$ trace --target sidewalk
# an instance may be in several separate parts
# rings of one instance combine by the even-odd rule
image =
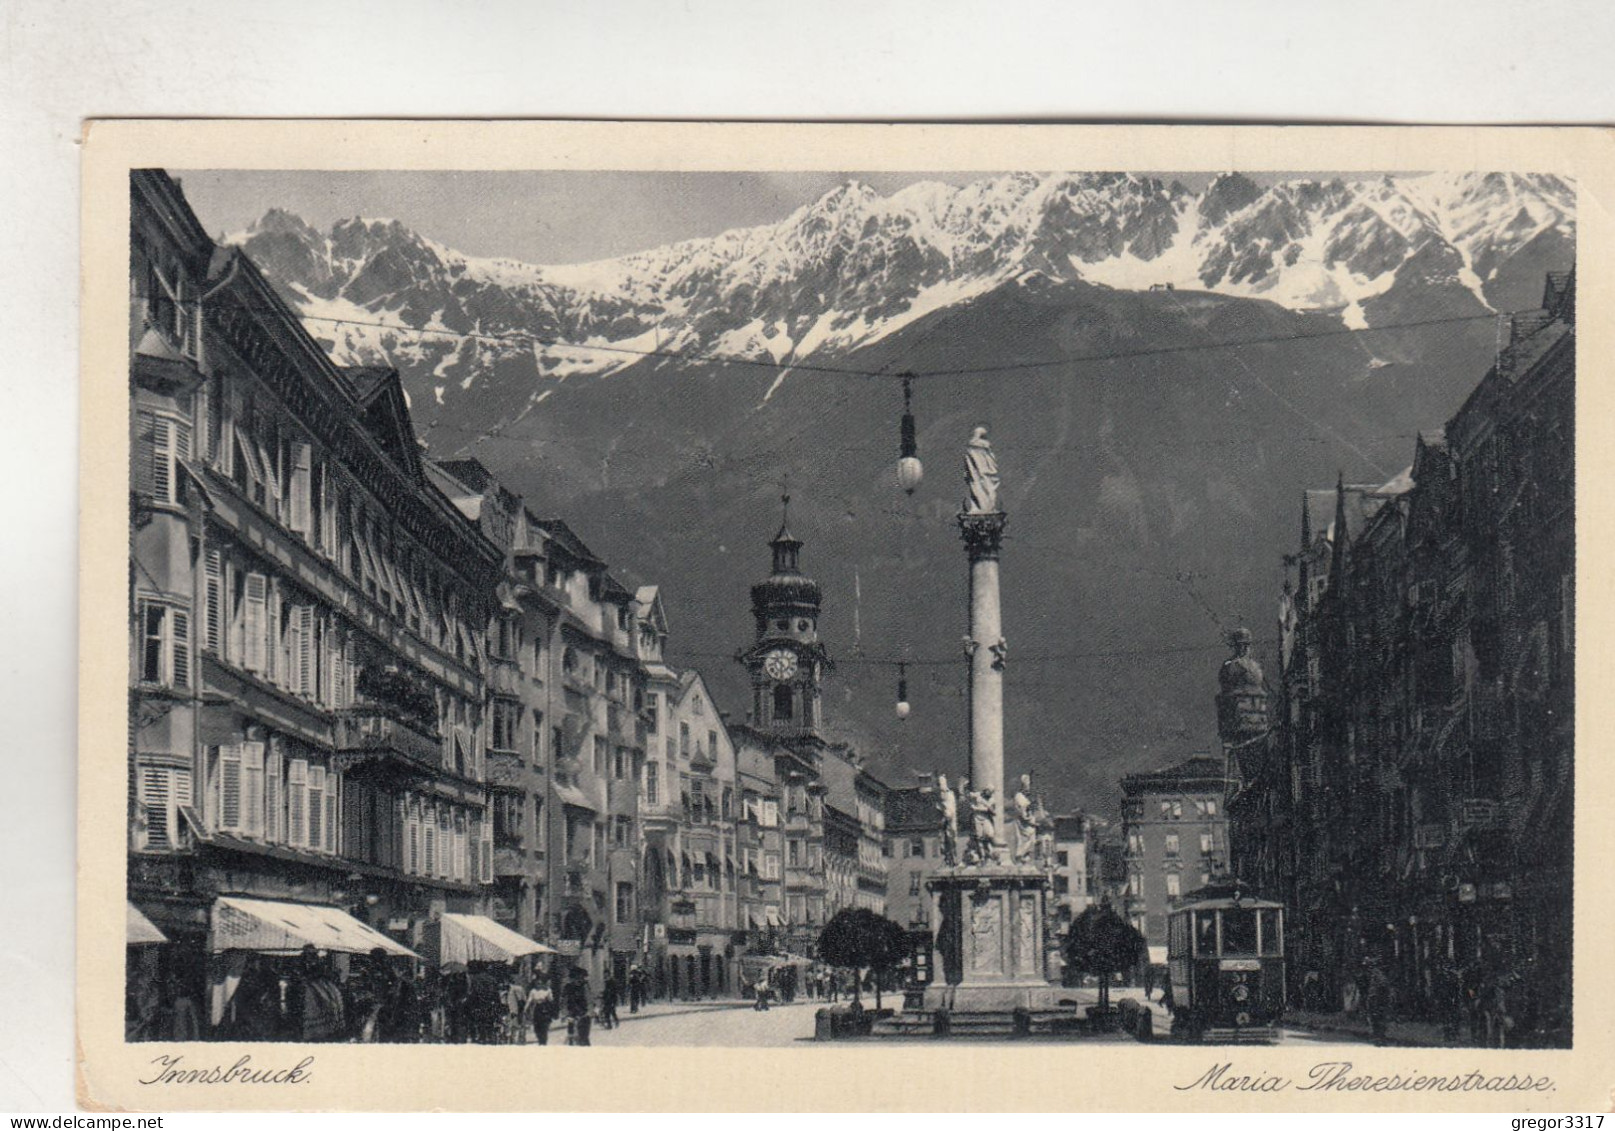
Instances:
[[[1316,1032],[1346,1034],[1372,1040],[1372,1027],[1365,1016],[1349,1016],[1343,1013],[1315,1013],[1289,1008],[1284,1014],[1283,1025],[1309,1029]],[[1387,1045],[1410,1047],[1448,1047],[1451,1043],[1444,1039],[1441,1025],[1433,1023],[1404,1020],[1393,1020],[1387,1025]]]

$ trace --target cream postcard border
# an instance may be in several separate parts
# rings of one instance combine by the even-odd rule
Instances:
[[[94,1110],[894,1110],[1609,1111],[1615,1082],[1615,980],[1610,977],[1615,879],[1601,863],[1615,857],[1615,826],[1603,813],[1615,799],[1615,764],[1603,751],[1615,729],[1615,701],[1609,676],[1611,585],[1607,562],[1615,471],[1615,324],[1610,265],[1615,247],[1615,132],[1582,128],[724,124],[586,122],[105,120],[85,124],[82,215],[79,858],[77,904],[77,1096]],[[122,1031],[126,846],[128,269],[129,169],[355,169],[804,170],[1513,170],[1554,172],[1576,179],[1580,302],[1577,463],[1578,592],[1574,1049],[1526,1051],[1029,1043],[828,1044],[776,1049],[163,1044],[125,1045]],[[1361,1074],[1481,1072],[1552,1077],[1550,1092],[1218,1092],[1186,1087],[1221,1062],[1234,1074],[1305,1079],[1311,1065],[1349,1059]],[[229,1066],[249,1052],[257,1067],[289,1067],[312,1055],[305,1081],[279,1085],[148,1085],[154,1057],[178,1052],[190,1067]]]

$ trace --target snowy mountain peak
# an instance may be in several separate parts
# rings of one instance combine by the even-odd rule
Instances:
[[[878,341],[920,318],[1035,273],[1055,282],[1078,280],[1119,289],[1205,290],[1338,314],[1350,326],[1368,326],[1407,304],[1389,297],[1422,295],[1412,308],[1442,312],[1492,310],[1521,249],[1573,254],[1575,192],[1563,178],[1545,174],[1439,173],[1267,181],[1237,171],[1218,175],[1198,191],[1145,173],[1020,171],[957,184],[921,180],[885,197],[865,181],[850,178],[778,221],[587,264],[544,266],[463,255],[391,219],[353,217],[320,234],[296,216],[274,208],[236,238],[309,316],[492,336],[520,334],[577,344],[544,349],[483,339],[419,341],[382,328],[330,324],[343,356],[423,366],[450,391],[501,359],[525,353],[543,376],[609,372],[630,363],[633,356],[592,347],[655,344],[695,358],[736,355],[782,361],[840,356]]]

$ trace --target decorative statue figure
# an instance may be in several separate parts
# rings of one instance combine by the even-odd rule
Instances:
[[[1000,512],[999,497],[1000,477],[996,460],[984,427],[976,427],[968,444],[966,459],[966,479],[969,494],[963,508],[965,514],[995,514]]]
[[[1012,797],[1013,817],[1016,829],[1014,860],[1017,864],[1030,863],[1038,840],[1030,796],[1031,784],[1030,775],[1024,773],[1020,778],[1020,787]]]
[[[996,863],[999,858],[999,844],[997,840],[993,802],[993,790],[989,787],[981,790],[969,790],[966,794],[972,820],[972,833],[967,854],[967,863],[978,864]]]
[[[1056,859],[1055,840],[1055,824],[1053,816],[1047,809],[1040,794],[1036,799],[1032,816],[1034,826],[1037,831],[1037,863],[1046,870],[1053,869]]]
[[[937,780],[940,806],[943,818],[942,835],[942,851],[944,863],[950,866],[957,865],[958,827],[958,800],[945,775],[937,774]]]

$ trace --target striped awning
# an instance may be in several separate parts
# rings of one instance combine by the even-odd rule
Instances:
[[[557,953],[553,948],[528,938],[484,916],[444,912],[436,925],[429,930],[427,948],[440,965],[465,964],[472,962],[510,962],[528,955]]]
[[[378,948],[392,956],[419,957],[413,951],[340,910],[323,906],[222,896],[215,901],[209,947],[215,954],[237,949],[275,954],[296,954],[309,944],[321,950],[365,954]]]

